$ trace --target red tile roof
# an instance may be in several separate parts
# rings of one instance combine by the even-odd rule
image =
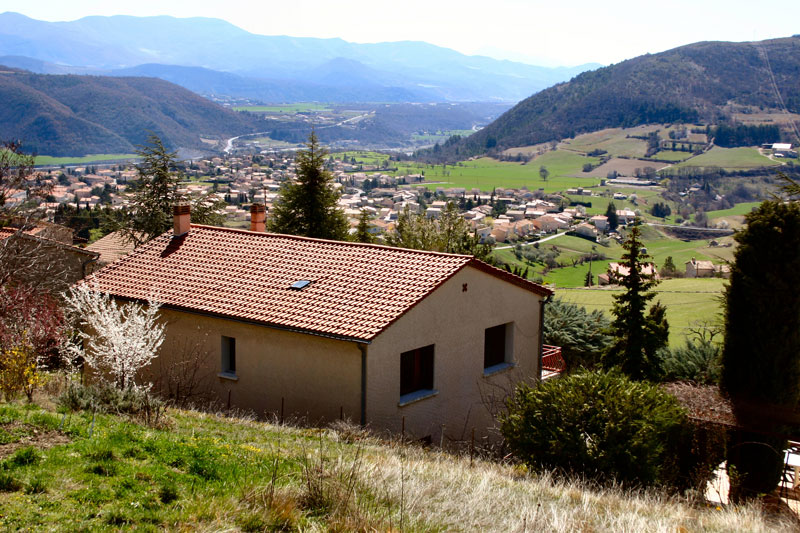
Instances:
[[[118,297],[141,300],[154,296],[167,307],[230,318],[342,339],[369,341],[461,269],[469,265],[541,295],[550,295],[549,290],[467,256],[245,231],[192,224],[189,233],[173,238],[169,232],[138,248],[129,255],[89,276],[84,282],[97,284],[98,289]],[[311,284],[300,290],[291,289],[290,285],[301,280],[310,280]]]

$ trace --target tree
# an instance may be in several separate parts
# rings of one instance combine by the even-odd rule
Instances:
[[[654,217],[665,218],[671,214],[671,208],[667,203],[657,202],[652,206],[651,213]]]
[[[786,434],[786,422],[781,420],[781,415],[795,411],[800,399],[800,294],[797,289],[800,285],[800,202],[765,201],[746,217],[747,227],[735,235],[738,245],[732,266],[730,281],[724,293],[725,332],[722,359],[722,387],[731,398],[739,421],[753,431],[741,432],[738,438],[741,444],[730,447],[729,465],[736,473],[735,496],[740,498],[770,492],[778,484],[783,458],[783,440],[767,435]]]
[[[636,222],[623,245],[624,251],[621,265],[628,273],[618,275],[619,284],[625,289],[622,293],[614,295],[612,331],[615,340],[603,356],[603,367],[608,368],[618,367],[631,378],[639,380],[656,378],[660,369],[655,353],[665,346],[668,335],[668,325],[665,318],[665,308],[658,303],[651,307],[649,314],[645,315],[647,303],[654,298],[655,293],[650,291],[658,282],[653,275],[644,273],[644,269],[648,264],[649,255],[641,253],[640,229]]]
[[[591,287],[593,284],[593,276],[590,270],[588,270],[585,277],[584,282],[584,286],[587,287]]]
[[[607,217],[608,227],[610,231],[615,231],[619,224],[615,205],[613,202],[609,202],[605,215]]]
[[[430,219],[421,214],[412,214],[407,206],[399,216],[394,231],[386,235],[386,243],[391,246],[448,253],[471,255],[485,261],[490,261],[492,246],[488,244],[481,244],[479,237],[475,233],[470,231],[468,223],[462,218],[453,202],[448,202],[446,206],[442,211],[438,220]]]
[[[145,306],[132,302],[120,305],[108,295],[93,289],[86,283],[71,288],[65,295],[66,308],[81,343],[69,343],[66,347],[67,354],[74,358],[82,357],[88,365],[98,371],[101,378],[111,377],[115,386],[122,391],[135,388],[135,379],[138,372],[149,364],[156,356],[165,336],[165,324],[158,321],[160,304],[152,298]]]
[[[182,176],[177,170],[176,153],[167,151],[160,138],[154,134],[150,134],[146,143],[135,152],[141,157],[141,163],[136,166],[138,178],[133,185],[133,191],[129,198],[129,207],[121,216],[107,217],[104,222],[105,232],[120,231],[125,239],[137,245],[153,239],[169,230],[173,224],[173,206],[180,201],[189,201],[192,208],[192,222],[200,224],[219,225],[224,221],[222,215],[218,213],[226,204],[211,193],[195,198],[181,198],[177,191]]]
[[[672,256],[668,256],[664,261],[661,270],[661,275],[665,277],[670,277],[674,276],[677,271],[676,267],[673,260]]]
[[[549,177],[550,173],[546,166],[543,165],[539,167],[539,173],[540,177],[543,181],[547,181],[548,177]]]
[[[36,201],[44,199],[50,192],[51,188],[43,183],[33,171],[35,158],[24,153],[20,144],[13,142],[2,142],[0,146],[0,216],[5,219],[23,212],[30,215],[31,208],[36,206]],[[12,198],[12,194],[24,192],[25,198]]]
[[[601,356],[611,341],[611,337],[608,333],[610,322],[603,312],[599,310],[588,311],[583,307],[559,299],[555,299],[545,307],[543,334],[543,343],[560,346],[568,369],[575,369],[580,367],[593,368],[599,363]]]
[[[342,240],[346,239],[348,231],[348,223],[343,211],[337,205],[338,195],[333,188],[333,177],[325,168],[325,157],[327,153],[319,144],[316,134],[312,131],[306,144],[307,149],[299,151],[296,158],[297,175],[295,181],[288,181],[283,184],[279,197],[276,201],[268,220],[268,230],[272,232],[293,234],[316,238]]]
[[[358,223],[355,234],[353,234],[353,239],[355,242],[368,243],[373,243],[375,239],[369,230],[370,228],[371,214],[366,210],[362,210],[360,214]]]

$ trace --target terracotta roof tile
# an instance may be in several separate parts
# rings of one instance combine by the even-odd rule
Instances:
[[[469,265],[543,295],[550,294],[548,290],[467,256],[395,248],[194,225],[187,234],[173,238],[170,231],[88,277],[85,282],[96,283],[98,288],[115,296],[139,300],[154,296],[166,306],[339,338],[369,341],[458,271]],[[298,280],[310,280],[310,284],[299,291],[289,286]]]

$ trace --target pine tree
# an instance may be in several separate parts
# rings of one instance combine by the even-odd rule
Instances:
[[[584,281],[584,286],[587,287],[591,287],[593,284],[593,276],[591,272],[592,271],[587,271]]]
[[[316,238],[340,240],[346,239],[348,231],[348,223],[343,211],[337,205],[338,195],[333,188],[333,177],[325,168],[325,158],[327,153],[320,145],[316,134],[312,131],[306,144],[307,149],[299,151],[296,158],[296,180],[285,182],[268,220],[268,230],[277,233],[284,233]]]
[[[737,483],[731,488],[734,498],[739,499],[761,493],[769,493],[777,486],[783,464],[782,450],[785,443],[782,439],[767,436],[788,433],[780,419],[780,413],[794,413],[800,400],[800,251],[800,202],[764,201],[759,208],[746,216],[747,227],[734,236],[738,244],[731,271],[730,281],[725,291],[725,336],[722,357],[722,387],[730,397],[740,423],[754,430],[742,432],[737,436],[738,444],[729,447],[728,466],[735,470]]]
[[[356,232],[352,235],[355,242],[368,243],[374,243],[375,240],[373,236],[369,231],[370,227],[371,216],[369,212],[365,210],[362,210],[360,215],[358,224],[356,228]]]
[[[137,245],[150,240],[169,230],[173,224],[173,206],[182,199],[177,192],[182,176],[177,170],[176,152],[168,152],[160,138],[154,134],[150,134],[146,143],[135,152],[141,157],[141,163],[136,166],[138,178],[134,185],[134,190],[129,199],[129,208],[120,216],[106,217],[103,222],[103,232],[120,231],[125,239]],[[225,203],[212,195],[208,194],[197,198],[187,199],[192,205],[192,222],[200,224],[220,225],[224,218],[217,212],[224,207]]]
[[[667,344],[668,326],[665,319],[665,308],[657,303],[651,308],[648,316],[644,315],[647,305],[656,295],[651,290],[658,282],[654,276],[643,272],[648,262],[649,256],[641,252],[640,230],[637,222],[633,227],[623,246],[626,251],[622,256],[623,261],[621,265],[629,271],[626,275],[619,275],[619,282],[626,291],[614,296],[612,331],[615,340],[603,357],[603,366],[608,369],[618,367],[631,378],[640,380],[655,378],[660,370],[656,356],[656,352]]]

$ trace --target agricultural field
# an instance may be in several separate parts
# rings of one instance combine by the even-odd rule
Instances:
[[[586,187],[598,185],[600,180],[592,178],[578,178],[573,176],[580,173],[583,165],[588,162],[597,162],[597,158],[592,158],[565,151],[560,150],[544,154],[527,164],[512,162],[503,162],[488,158],[483,158],[461,162],[455,165],[401,164],[394,174],[399,176],[424,172],[426,180],[425,186],[433,190],[439,187],[462,187],[468,189],[477,188],[485,192],[490,192],[496,187],[542,189],[546,192],[556,192],[575,187]],[[539,172],[540,166],[545,166],[550,174],[546,181],[541,179]]]
[[[605,150],[610,156],[620,156],[636,158],[644,156],[647,149],[647,144],[644,140],[627,137],[631,135],[643,136],[659,128],[656,126],[641,126],[634,128],[623,129],[619,128],[611,128],[577,136],[575,138],[562,141],[561,146],[566,149],[586,153],[596,150]]]
[[[292,104],[263,105],[247,106],[241,106],[232,108],[236,111],[244,111],[260,113],[281,114],[292,114],[308,112],[322,112],[331,111],[333,108],[326,104],[316,103],[296,103]]]
[[[678,164],[677,167],[709,167],[713,166],[730,169],[755,168],[760,167],[781,165],[781,163],[773,161],[767,157],[760,154],[757,148],[750,147],[726,148],[715,146],[709,151]]]
[[[658,152],[652,157],[657,159],[678,162],[684,161],[692,157],[692,152],[682,151],[662,150]]]
[[[112,161],[126,161],[136,159],[140,156],[136,154],[93,154],[85,156],[66,157],[36,156],[35,161],[35,166],[49,166],[75,164],[81,164],[98,163]]]
[[[706,214],[710,221],[719,218],[748,214],[754,209],[758,207],[762,202],[746,202],[744,203],[737,204],[733,207],[728,209],[715,211],[708,211]]]
[[[692,327],[699,325],[721,325],[722,294],[726,280],[717,278],[708,278],[706,279],[667,279],[658,284],[654,291],[658,294],[652,302],[659,301],[667,308],[667,318],[670,329],[669,342],[671,347],[681,346],[684,342],[685,337]],[[610,317],[613,301],[613,295],[621,293],[620,289],[598,288],[556,288],[556,297],[587,308],[587,310],[600,309]]]
[[[613,158],[588,173],[581,172],[581,175],[589,177],[606,178],[611,171],[616,171],[619,176],[635,176],[636,169],[642,169],[649,167],[659,170],[667,166],[667,164],[653,161],[647,161],[636,159]]]
[[[344,151],[340,152],[334,152],[330,154],[335,159],[349,162],[351,158],[355,158],[356,162],[360,164],[367,165],[381,166],[383,162],[389,160],[389,155],[388,154],[371,151]]]

